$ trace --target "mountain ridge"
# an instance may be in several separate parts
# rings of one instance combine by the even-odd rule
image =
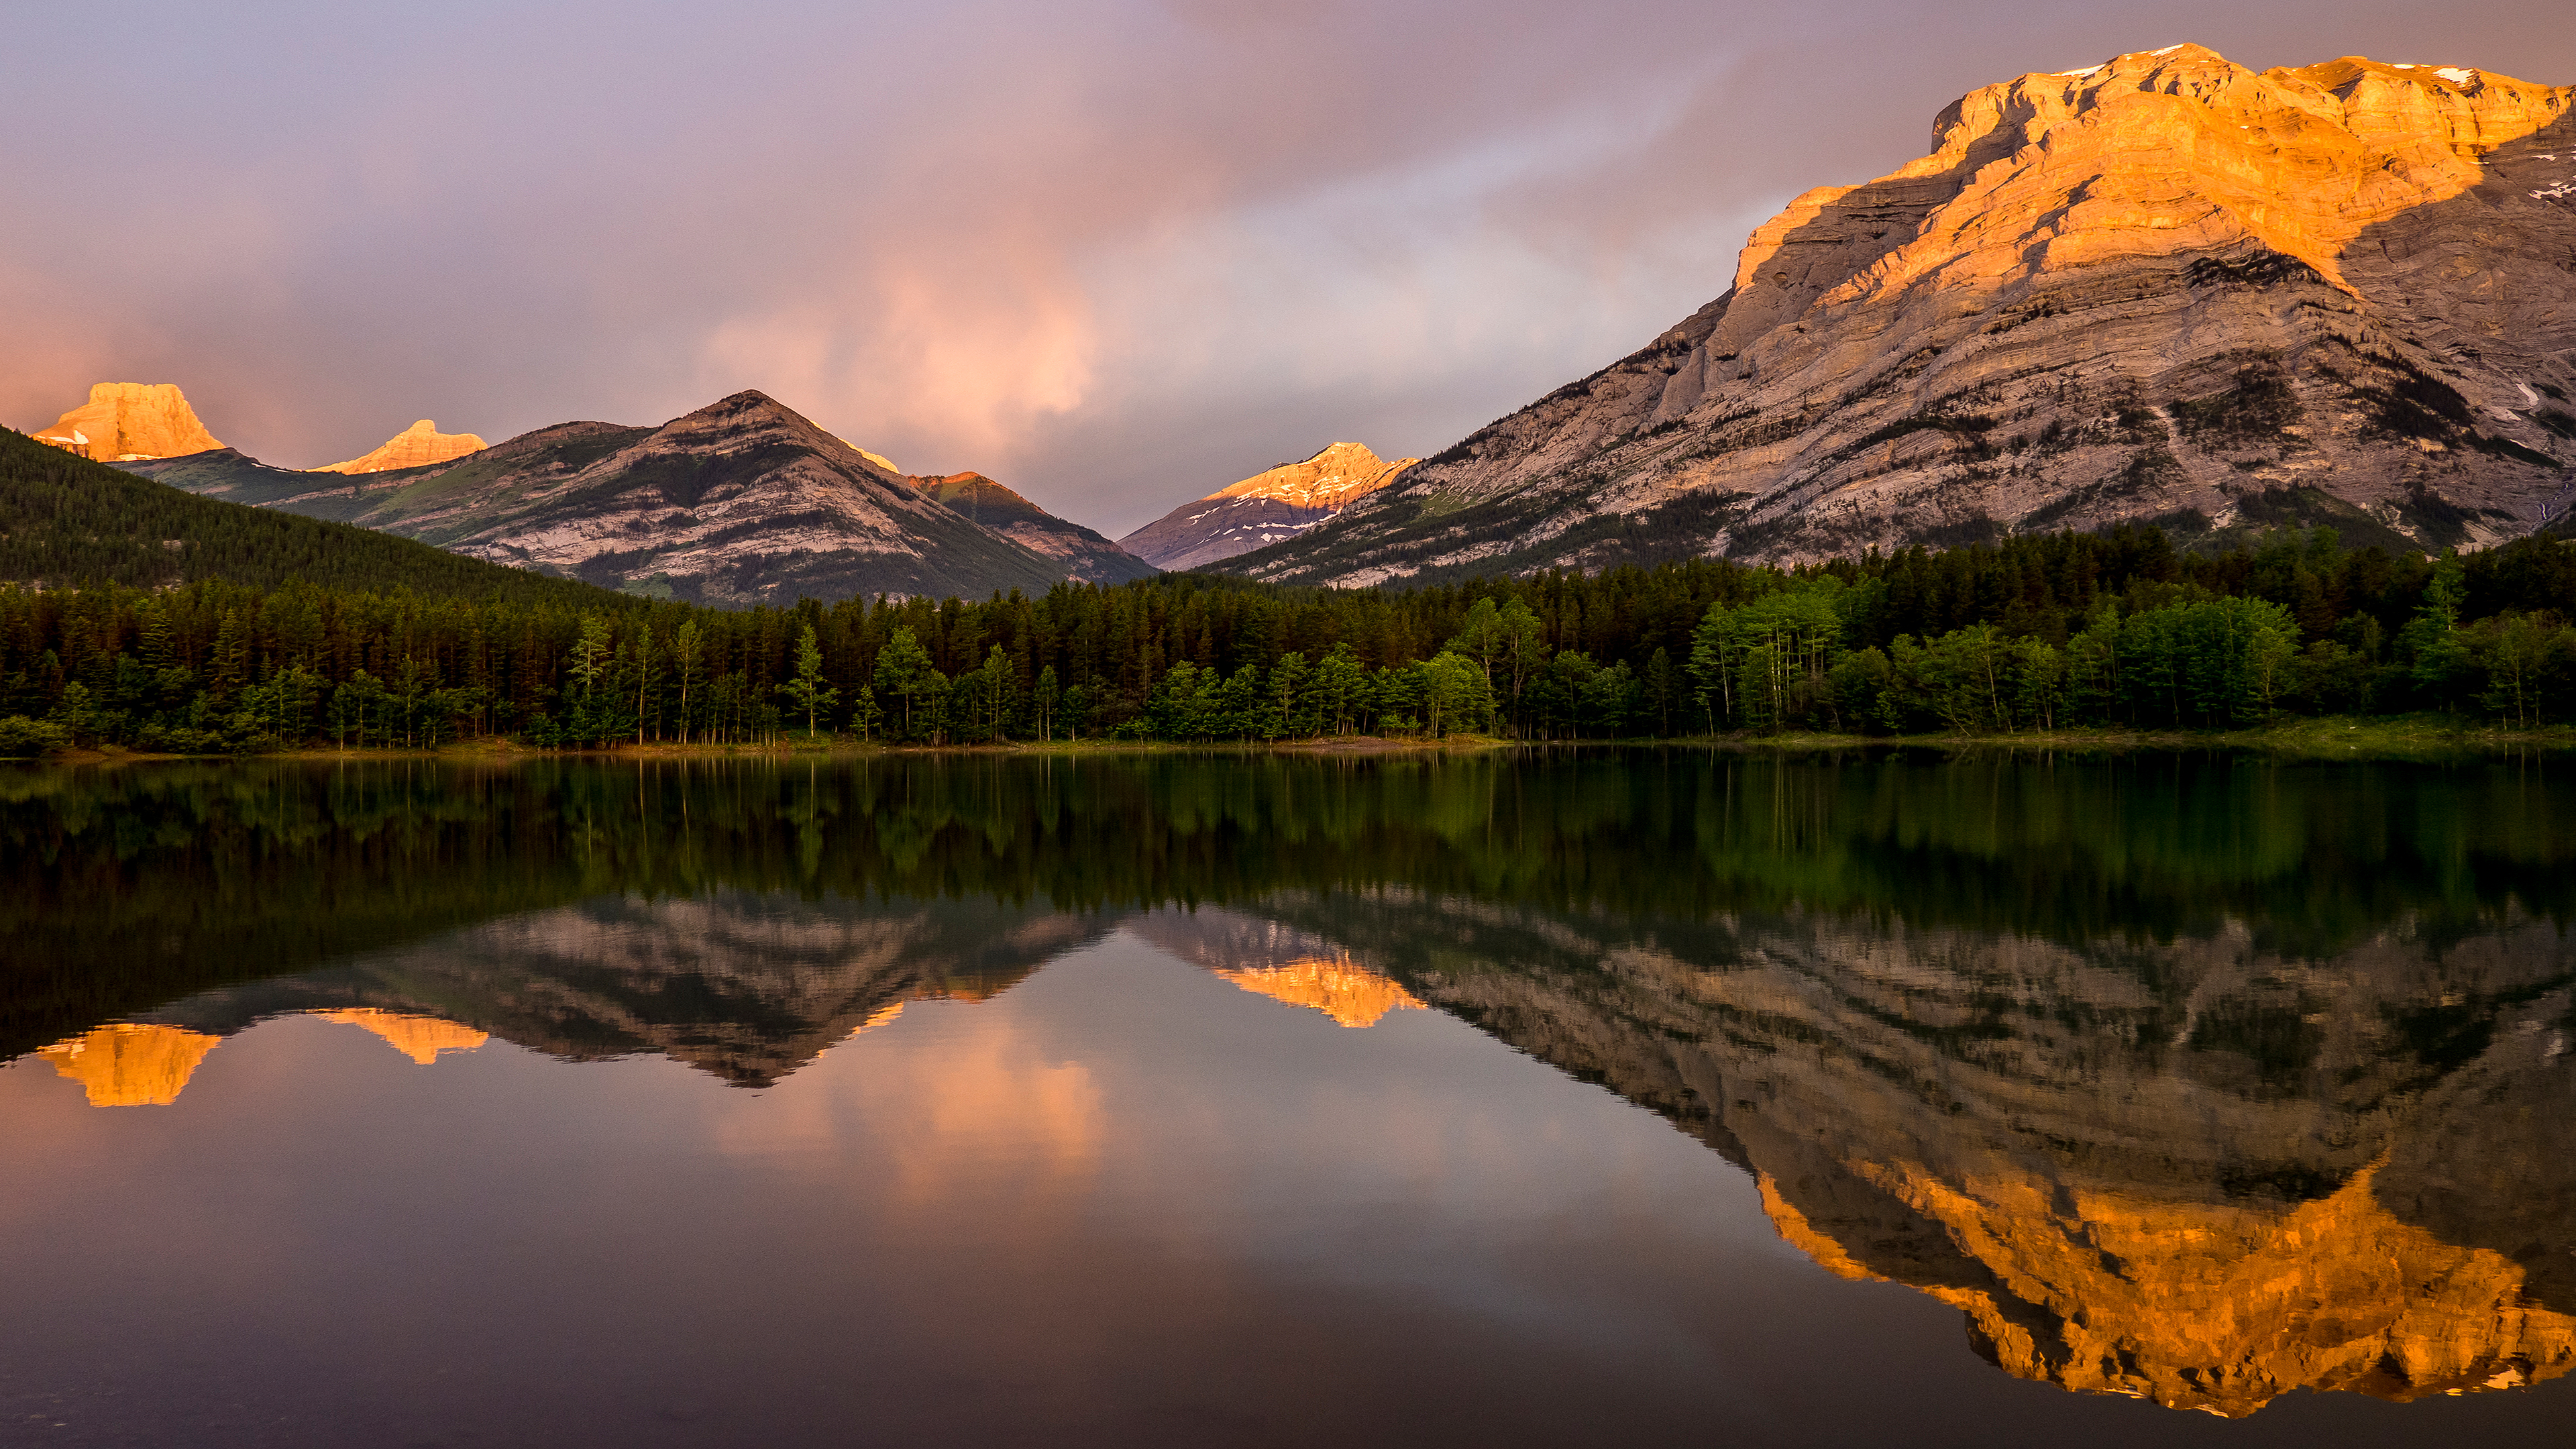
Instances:
[[[355,475],[276,469],[233,451],[127,463],[128,470],[193,492],[360,525],[493,562],[654,596],[733,606],[874,594],[979,596],[1013,587],[1040,593],[1084,566],[1114,573],[1116,550],[1103,538],[1058,519],[1053,553],[981,526],[866,454],[764,394],[748,389],[655,427],[587,420],[548,425],[447,461]]]

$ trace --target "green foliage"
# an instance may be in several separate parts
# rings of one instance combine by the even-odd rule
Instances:
[[[75,741],[187,753],[243,752],[312,743],[419,747],[495,735],[547,746],[776,740],[782,727],[910,744],[1115,737],[1210,742],[1473,731],[1539,741],[1747,731],[1986,732],[2085,726],[2228,729],[2283,716],[2442,710],[2529,726],[2576,721],[2576,545],[2543,539],[2441,561],[2343,546],[2329,529],[2266,535],[2225,554],[2183,555],[2157,530],[2134,528],[1761,570],[1711,559],[1395,591],[1282,589],[1188,575],[975,600],[883,599],[730,612],[574,590],[568,600],[202,581],[164,587],[0,588],[0,715],[41,723]]]
[[[618,608],[619,597],[594,587],[476,560],[389,534],[196,496],[48,446],[0,427],[0,579],[59,587],[117,585],[129,588],[161,588],[184,582],[224,580],[270,590],[297,579],[333,591],[407,591],[425,597],[504,601],[525,607]]]

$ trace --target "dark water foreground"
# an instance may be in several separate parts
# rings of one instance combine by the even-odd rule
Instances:
[[[0,1444],[1442,1443],[2405,1444],[2576,1436],[2576,775],[2550,765],[2302,766],[2216,757],[1790,761],[1647,753],[1430,760],[1192,759],[161,766],[0,776]]]

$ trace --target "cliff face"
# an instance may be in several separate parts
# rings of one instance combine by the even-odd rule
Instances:
[[[2259,75],[2188,44],[2059,75],[2029,75],[1967,95],[1936,120],[1932,154],[1870,184],[1814,189],[1756,231],[1739,256],[1731,289],[1637,353],[1480,431],[1306,536],[1240,561],[1257,578],[1353,584],[1472,568],[1589,564],[1686,552],[1776,560],[2142,519],[2189,536],[2298,520],[2392,529],[2423,545],[2488,543],[2527,532],[2568,481],[2561,460],[2576,460],[2576,278],[2563,263],[2576,238],[2576,92],[2465,68],[2386,65],[2356,58]]]
[[[2548,923],[2511,923],[2462,941],[2443,928],[2396,931],[2326,960],[2275,956],[2237,928],[2161,946],[2111,941],[2089,950],[2005,935],[1796,918],[1645,930],[1494,906],[1412,900],[1375,907],[1318,898],[1264,909],[1521,1049],[1654,1109],[1753,1173],[1782,1236],[1840,1276],[1901,1281],[1961,1308],[1980,1353],[2021,1378],[2239,1416],[2292,1389],[2349,1390],[2390,1398],[2518,1387],[2576,1370],[2576,1231],[2563,1214],[2576,1189],[2566,1104],[2576,1087],[2567,1023],[2576,958]]]
[[[1418,460],[1408,458],[1389,463],[1358,443],[1337,442],[1307,460],[1273,468],[1188,504],[1120,540],[1121,547],[1159,568],[1175,571],[1188,570],[1296,537],[1369,493],[1383,487]]]
[[[362,457],[328,465],[314,471],[348,474],[371,474],[446,462],[483,449],[486,443],[476,434],[447,435],[437,432],[433,420],[421,419]]]
[[[37,440],[104,462],[176,457],[225,447],[201,423],[176,384],[100,383],[92,385],[87,403],[64,413],[51,427],[32,433]]]
[[[134,470],[194,491],[393,532],[479,558],[641,592],[716,604],[790,603],[803,594],[829,601],[866,594],[975,596],[1013,587],[1038,592],[1069,575],[1069,566],[965,518],[763,393],[745,391],[655,428],[576,421],[526,433],[456,460],[349,479],[271,469],[235,454],[225,467],[145,464]]]
[[[1060,565],[1071,580],[1108,584],[1153,577],[1158,569],[1092,530],[1045,512],[1012,490],[980,473],[966,472],[948,475],[912,477],[914,485],[952,511]]]

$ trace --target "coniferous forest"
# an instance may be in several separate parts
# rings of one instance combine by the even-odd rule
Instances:
[[[0,755],[97,744],[192,754],[314,745],[423,747],[486,736],[540,746],[765,742],[814,732],[895,744],[1119,738],[1200,741],[1471,732],[1542,741],[1809,730],[1854,734],[2009,733],[2090,725],[2189,731],[2252,726],[2285,716],[2438,712],[2525,729],[2576,717],[2576,544],[2545,538],[2443,559],[2344,546],[2330,530],[2276,534],[2220,554],[2187,554],[2148,526],[1868,557],[1785,571],[1702,559],[1398,591],[1281,589],[1192,574],[975,601],[861,600],[735,612],[646,600],[461,558],[405,540],[189,496],[11,435],[0,437],[0,574],[23,582],[0,585]]]

